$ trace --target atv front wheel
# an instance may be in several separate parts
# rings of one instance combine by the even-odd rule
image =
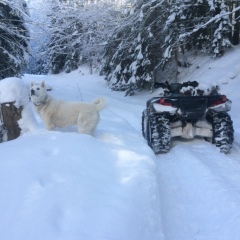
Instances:
[[[212,117],[212,132],[213,130],[212,144],[213,144],[220,149],[220,152],[225,153],[225,154],[230,152],[234,139],[234,134],[233,123],[228,113],[220,113]]]
[[[147,134],[148,145],[151,147],[155,154],[166,153],[170,150],[171,140],[171,135],[169,119],[159,114],[151,114],[148,118],[148,126],[146,134]]]

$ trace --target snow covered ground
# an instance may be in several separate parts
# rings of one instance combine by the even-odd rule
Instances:
[[[109,90],[103,78],[97,75],[89,75],[87,69],[81,68],[70,74],[40,76],[26,75],[22,78],[24,86],[29,86],[31,81],[40,82],[44,80],[52,88],[51,95],[67,100],[91,101],[99,96],[106,96],[109,106],[101,112],[101,119],[95,137],[78,134],[75,128],[61,129],[52,132],[45,130],[41,120],[34,110],[32,103],[26,103],[29,110],[25,120],[31,126],[18,139],[0,144],[1,159],[0,164],[0,240],[170,240],[239,240],[240,210],[240,98],[239,90],[240,84],[240,47],[216,60],[202,59],[188,70],[188,75],[182,72],[181,81],[196,80],[204,84],[219,84],[221,93],[226,94],[233,102],[230,114],[234,123],[235,141],[231,153],[227,155],[222,154],[211,144],[200,139],[189,140],[175,139],[170,153],[155,156],[141,135],[141,115],[147,99],[158,95],[158,90],[150,94],[146,92],[129,97],[124,97],[124,93]],[[4,96],[5,84],[0,85],[0,97]]]

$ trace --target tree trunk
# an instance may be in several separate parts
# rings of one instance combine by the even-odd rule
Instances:
[[[178,49],[176,49],[174,54],[175,56],[176,65],[176,69],[174,70],[176,70],[175,77],[175,82],[178,82],[178,66],[179,58]]]
[[[232,40],[232,44],[234,45],[238,45],[240,42],[240,24],[238,19],[234,25]],[[240,11],[236,11],[235,13],[234,20],[239,18],[240,14]],[[237,2],[234,8],[237,8],[239,6],[239,2],[238,4]]]
[[[93,62],[94,61],[90,60],[90,75],[94,74],[93,73]]]
[[[22,114],[21,114],[23,109],[22,107],[18,108],[13,104],[16,102],[9,102],[5,103],[2,103],[1,106],[2,119],[1,119],[3,122],[3,128],[6,132],[7,134],[7,139],[3,139],[2,141],[5,140],[11,140],[15,139],[20,136],[21,130],[18,124],[18,120],[20,120],[22,116]]]

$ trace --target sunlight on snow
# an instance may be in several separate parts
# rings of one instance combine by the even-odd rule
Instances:
[[[117,161],[117,165],[120,169],[121,167],[123,171],[121,171],[121,182],[122,184],[126,184],[130,182],[132,180],[130,179],[135,179],[136,175],[138,175],[140,174],[138,165],[139,161],[144,159],[145,157],[146,156],[142,156],[132,151],[126,150],[119,150],[117,154],[118,159]]]
[[[100,140],[101,139],[106,142],[109,143],[113,143],[114,141],[114,144],[122,146],[124,145],[122,140],[121,139],[117,137],[112,134],[106,133],[104,133],[100,136]]]

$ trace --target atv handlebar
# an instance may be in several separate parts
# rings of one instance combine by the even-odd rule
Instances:
[[[179,93],[181,89],[181,88],[186,87],[191,87],[195,88],[199,85],[197,81],[191,81],[180,83],[170,83],[170,85],[168,81],[164,82],[166,83],[158,83],[158,86],[164,89],[164,92],[169,93]]]
[[[189,82],[184,82],[182,83],[182,87],[188,87],[189,86],[195,88],[199,85],[197,81],[187,81]]]

